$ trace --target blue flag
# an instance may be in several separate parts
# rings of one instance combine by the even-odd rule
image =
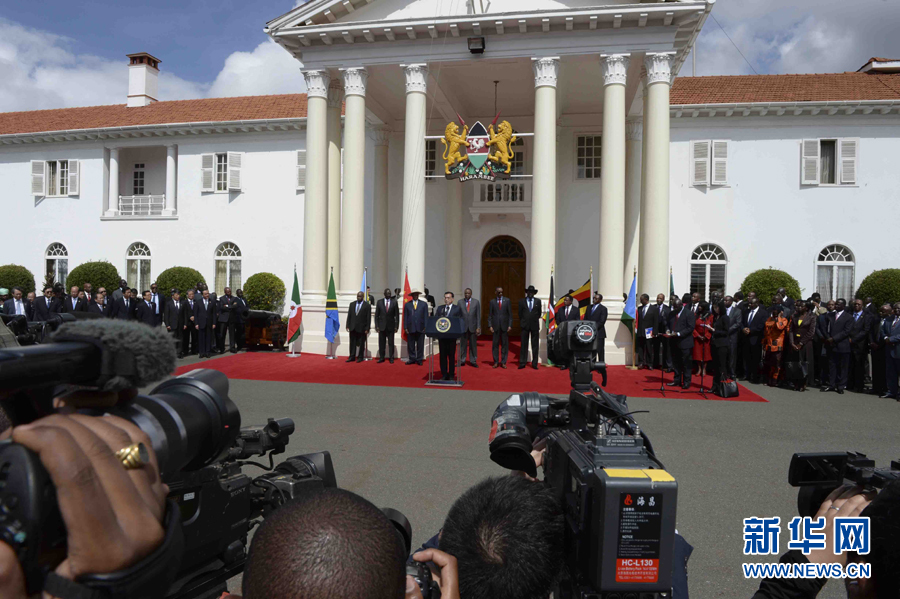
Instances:
[[[624,310],[621,320],[623,323],[631,325],[634,321],[636,317],[636,275],[632,283],[628,296],[625,303]]]
[[[361,287],[360,291],[364,294],[365,301],[369,301],[369,295],[367,289],[367,271],[365,268],[362,280]]]
[[[326,302],[326,314],[325,333],[326,339],[333,344],[336,335],[340,329],[340,324],[333,273],[331,273]]]

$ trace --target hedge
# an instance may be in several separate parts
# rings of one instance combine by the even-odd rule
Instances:
[[[107,292],[111,294],[113,290],[117,289],[121,278],[116,268],[110,263],[106,261],[88,261],[76,267],[70,271],[67,277],[67,285],[72,286],[77,286],[82,289],[85,283],[90,283],[94,292],[101,287],[106,288]]]
[[[7,288],[11,296],[13,287],[19,287],[23,289],[23,295],[27,295],[30,292],[35,291],[35,281],[34,276],[28,269],[23,266],[12,264],[0,266],[0,288]]]
[[[875,306],[879,307],[886,303],[894,303],[900,301],[900,269],[884,269],[874,271],[865,278],[860,285],[856,293],[855,297],[863,300],[867,297],[873,297]]]
[[[269,311],[281,313],[284,308],[286,289],[284,282],[274,274],[262,272],[255,274],[248,278],[243,287],[244,297],[247,301],[251,309]]]
[[[746,277],[741,285],[741,290],[745,297],[752,291],[756,293],[762,305],[770,305],[778,289],[784,287],[789,297],[796,299],[801,298],[801,291],[798,281],[785,271],[770,268],[754,271]]]
[[[193,268],[178,266],[167,269],[158,275],[155,281],[158,287],[158,291],[168,297],[171,289],[176,288],[184,295],[190,289],[195,289],[198,282],[203,282],[205,285],[205,279],[198,271]]]

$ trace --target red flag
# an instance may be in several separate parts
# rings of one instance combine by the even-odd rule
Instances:
[[[411,288],[408,279],[408,271],[405,275],[404,290],[404,294],[403,303],[401,307],[401,314],[403,313],[405,306],[407,302],[412,301]],[[401,332],[401,337],[403,341],[407,340],[406,332],[404,328]]]

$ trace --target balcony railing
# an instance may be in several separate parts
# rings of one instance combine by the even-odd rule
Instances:
[[[481,183],[475,193],[475,197],[470,212],[476,223],[480,221],[481,215],[504,214],[521,214],[527,222],[531,218],[531,205],[532,183],[530,178],[516,178],[508,180],[489,183]]]
[[[165,195],[133,195],[131,196],[119,196],[119,216],[161,216],[165,207]]]

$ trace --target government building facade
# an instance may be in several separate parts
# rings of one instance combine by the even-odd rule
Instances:
[[[324,302],[329,279],[333,274],[342,310],[360,288],[363,272],[377,297],[385,287],[427,287],[434,296],[469,288],[485,303],[500,285],[515,302],[532,283],[546,301],[552,273],[556,296],[591,279],[609,310],[606,355],[609,364],[631,361],[631,332],[620,321],[626,294],[636,276],[638,293],[668,293],[671,275],[677,292],[736,291],[746,274],[769,266],[792,273],[807,296],[818,290],[825,299],[851,296],[865,274],[895,264],[897,237],[878,231],[898,199],[898,171],[891,163],[900,149],[900,60],[870,59],[855,73],[682,78],[682,65],[715,3],[711,0],[631,3],[595,0],[494,0],[490,1],[313,0],[266,24],[266,32],[297,60],[308,94],[160,102],[156,96],[160,59],[145,53],[129,55],[129,94],[120,105],[0,114],[0,189],[7,226],[4,263],[22,263],[40,279],[48,270],[63,282],[69,269],[87,260],[109,260],[136,288],[146,289],[160,271],[175,265],[196,268],[219,293],[259,271],[273,272],[290,286],[295,264],[302,289],[304,333],[299,351],[326,353]],[[452,122],[459,131],[506,122],[511,128],[507,178],[449,178],[444,139]]]

